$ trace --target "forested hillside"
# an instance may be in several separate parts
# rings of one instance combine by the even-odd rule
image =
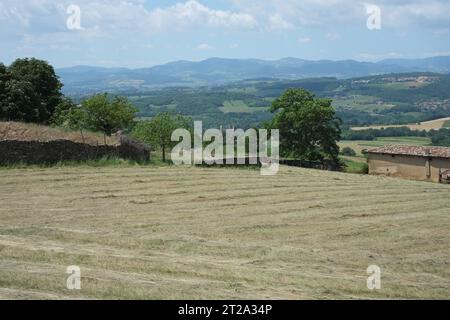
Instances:
[[[195,119],[202,120],[209,126],[231,125],[242,127],[256,126],[273,116],[268,110],[273,100],[289,88],[303,88],[313,92],[318,96],[332,99],[338,114],[343,120],[345,125],[399,124],[413,123],[450,116],[450,76],[431,73],[409,73],[407,74],[393,74],[350,79],[320,78],[293,80],[276,80],[264,78],[241,81],[232,84],[221,86],[190,88],[183,87],[162,89],[143,92],[129,92],[125,93],[140,110],[139,117],[151,117],[162,111],[176,111]]]

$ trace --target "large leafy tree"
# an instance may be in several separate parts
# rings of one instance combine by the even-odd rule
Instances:
[[[137,139],[150,145],[159,147],[162,152],[162,157],[163,161],[166,161],[166,150],[175,144],[171,140],[172,132],[179,128],[190,129],[190,123],[189,119],[177,114],[172,114],[168,112],[157,114],[152,120],[140,121],[136,124],[133,130],[133,136]]]
[[[282,156],[289,156],[310,161],[322,161],[326,159],[338,162],[339,148],[336,141],[339,141],[341,132],[340,127],[341,121],[336,117],[334,108],[331,106],[332,100],[317,98],[311,93],[303,89],[287,89],[282,96],[274,101],[271,108],[271,112],[277,112],[269,126],[274,129],[280,129],[280,152]]]
[[[45,61],[33,58],[29,59],[18,59],[11,64],[7,69],[10,79],[14,84],[9,84],[9,89],[14,89],[15,91],[9,93],[10,97],[9,102],[9,110],[15,110],[18,112],[13,112],[11,120],[22,120],[32,122],[48,123],[52,116],[57,106],[61,101],[62,95],[60,91],[63,85],[59,80],[52,66]],[[28,96],[18,100],[16,99],[19,91]],[[32,106],[25,106],[22,100],[29,100]],[[33,112],[29,113],[31,108],[33,108]],[[13,104],[17,101],[16,105]]]
[[[18,120],[28,122],[35,122],[39,115],[39,110],[38,108],[40,101],[39,97],[33,89],[30,83],[26,81],[20,81],[15,79],[11,79],[5,83],[5,93],[1,100],[1,118],[7,120]]]

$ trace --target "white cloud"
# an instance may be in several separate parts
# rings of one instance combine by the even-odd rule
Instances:
[[[385,1],[381,7],[382,11],[382,16],[388,25],[401,26],[408,26],[416,24],[429,27],[434,27],[448,25],[450,24],[450,2],[445,0],[412,0],[410,1],[401,1],[397,4]]]
[[[450,28],[439,28],[441,29],[437,29],[433,31],[433,35],[436,37],[444,37],[450,35]]]
[[[256,29],[258,24],[255,18],[250,14],[237,10],[217,10],[202,4],[195,0],[181,0],[174,5],[156,8],[147,8],[144,0],[36,0],[25,0],[21,1],[7,0],[0,0],[0,43],[9,47],[12,56],[29,55],[50,50],[75,47],[79,48],[100,47],[102,43],[124,40],[130,43],[139,39],[146,41],[145,37],[167,32],[195,32],[198,28],[235,31]],[[81,9],[81,24],[82,30],[68,30],[67,25],[67,7],[75,2]]]
[[[444,28],[450,26],[450,1],[446,0],[354,0],[274,0],[270,1],[250,0],[229,0],[236,9],[248,12],[252,12],[254,16],[258,18],[277,14],[282,16],[288,21],[296,26],[323,26],[332,28],[344,25],[360,25],[364,26],[368,17],[365,4],[376,4],[381,8],[382,20],[383,26],[397,28],[417,27]]]
[[[163,9],[160,8],[147,12],[149,21],[156,21],[156,26],[160,28],[169,28],[174,26],[178,28],[183,27],[199,25],[210,27],[235,28],[253,29],[257,26],[257,22],[253,16],[247,13],[226,11],[222,10],[214,10],[194,0],[190,0],[184,3],[178,3],[173,6]]]
[[[341,34],[335,32],[331,32],[326,35],[326,38],[332,40],[340,40],[342,38]]]
[[[210,50],[214,48],[208,44],[204,43],[200,44],[196,47],[196,49],[201,50]]]
[[[230,29],[271,30],[286,30],[306,26],[324,26],[332,28],[346,24],[359,25],[363,26],[368,17],[365,8],[365,4],[374,2],[381,7],[383,27],[395,27],[426,26],[435,29],[447,29],[450,24],[450,1],[446,0],[315,0],[274,0],[270,1],[250,0],[227,0],[232,4],[230,9],[218,10],[203,4],[203,0],[181,0],[173,5],[150,9],[145,6],[146,0],[21,0],[0,0],[0,20],[3,32],[13,31],[20,32],[24,30],[32,34],[58,32],[65,30],[67,16],[66,9],[71,4],[76,3],[82,9],[82,26],[86,28],[98,27],[100,30],[114,33],[129,30],[149,34],[169,30],[184,30],[188,28],[202,27]]]
[[[308,26],[322,26],[333,28],[346,24],[364,26],[368,16],[365,9],[365,1],[371,4],[372,0],[274,0],[270,1],[250,0],[227,0],[232,4],[230,9],[216,9],[203,4],[203,0],[181,0],[173,5],[150,9],[145,6],[146,0],[25,0],[21,1],[9,0],[0,0],[0,22],[2,26],[0,33],[22,34],[24,33],[41,35],[47,33],[68,31],[66,27],[67,14],[65,9],[74,2],[82,9],[82,27],[96,30],[113,35],[132,31],[147,34],[152,34],[174,30],[179,31],[201,27],[233,30],[251,30],[274,31],[286,30]],[[405,29],[410,26],[426,26],[437,30],[448,29],[450,24],[450,0],[378,0],[374,2],[381,7],[383,28],[396,26]]]
[[[311,42],[312,40],[311,38],[307,37],[302,37],[304,38],[299,38],[298,41],[299,43],[306,44]]]
[[[371,59],[385,58],[387,54],[366,53],[359,49],[361,37],[359,31],[365,32],[367,17],[365,3],[380,5],[382,17],[382,30],[391,33],[386,35],[388,41],[381,43],[377,52],[388,52],[393,50],[392,41],[402,41],[395,44],[396,50],[412,56],[423,55],[425,51],[448,51],[447,39],[450,33],[450,0],[233,0],[208,1],[204,0],[182,0],[158,1],[160,7],[150,0],[0,0],[0,43],[3,49],[1,59],[7,61],[22,55],[35,55],[72,65],[74,60],[97,61],[99,56],[112,55],[107,59],[120,59],[133,64],[143,51],[148,55],[149,49],[153,52],[151,59],[164,61],[169,59],[188,58],[192,51],[196,51],[196,44],[217,37],[214,43],[216,48],[228,46],[232,49],[238,49],[233,44],[239,41],[243,46],[246,38],[258,45],[241,48],[247,54],[262,55],[258,49],[259,41],[264,45],[273,46],[275,38],[283,35],[283,41],[296,41],[301,44],[314,43],[319,51],[325,36],[329,41],[344,38],[350,41],[349,34],[355,35],[356,39],[353,44],[348,43],[349,48],[342,48],[342,54],[353,56],[360,51],[360,58]],[[71,3],[81,7],[81,24],[83,30],[68,30],[66,24],[68,16],[66,9]],[[128,56],[115,54],[114,50],[125,43],[132,53]],[[418,41],[425,42],[423,48],[410,44]],[[389,35],[396,35],[396,39],[392,40]],[[255,32],[248,36],[247,31]],[[326,55],[333,55],[326,50]],[[220,10],[215,4],[221,5]],[[72,50],[78,51],[71,55]]]
[[[436,52],[426,53],[424,55],[425,57],[429,57],[446,56],[450,56],[450,51],[434,51]]]
[[[274,14],[269,16],[269,24],[268,29],[271,30],[283,30],[292,29],[293,27],[293,25],[287,21],[279,14]]]
[[[193,27],[200,27],[235,29],[252,29],[257,27],[257,21],[251,14],[236,11],[216,10],[208,7],[195,0],[190,0],[162,8],[148,9],[144,6],[144,0],[77,0],[76,4],[81,8],[82,26],[86,28],[98,27],[102,30],[107,30],[116,32],[132,30],[138,32],[153,33],[168,30],[182,30]],[[69,0],[56,1],[44,0],[27,0],[21,1],[3,0],[0,4],[0,21],[5,21],[10,25],[36,33],[60,31],[65,28],[68,16],[66,12],[67,7],[75,1]]]

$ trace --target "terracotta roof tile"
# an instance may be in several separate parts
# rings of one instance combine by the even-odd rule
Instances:
[[[386,146],[365,150],[365,153],[382,154],[403,155],[418,156],[427,157],[450,158],[450,148],[443,147],[429,146],[419,146],[397,145],[386,145]]]

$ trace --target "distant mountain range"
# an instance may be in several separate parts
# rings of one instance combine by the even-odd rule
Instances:
[[[187,86],[220,85],[232,82],[255,78],[292,79],[300,79],[322,77],[333,77],[341,79],[392,73],[423,72],[450,73],[450,55],[421,59],[389,59],[374,63],[351,60],[336,61],[326,60],[313,61],[294,58],[288,58],[272,61],[253,59],[231,59],[213,58],[198,62],[184,61],[173,62],[148,68],[135,69],[119,68],[106,68],[86,66],[78,66],[56,70],[65,86],[64,91],[70,94],[79,94],[100,91],[143,91],[160,87],[179,86]]]

